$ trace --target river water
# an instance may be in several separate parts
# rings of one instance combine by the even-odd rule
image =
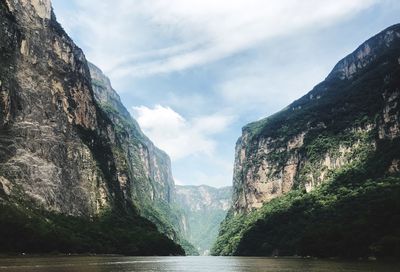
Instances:
[[[333,271],[348,272],[391,272],[400,271],[400,264],[394,263],[388,263],[357,261],[352,262],[342,261],[301,259],[269,258],[227,257],[100,257],[44,257],[34,258],[30,257],[12,258],[0,258],[0,272],[119,272],[144,271],[148,272],[167,271],[210,272],[299,272],[303,271],[308,272],[329,272]]]

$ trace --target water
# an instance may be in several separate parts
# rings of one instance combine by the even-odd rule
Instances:
[[[21,258],[0,258],[0,272],[122,272],[141,271],[151,272],[162,271],[213,272],[302,272],[330,272],[334,271],[347,272],[385,272],[400,271],[400,265],[393,263],[367,262],[348,262],[342,261],[320,260],[291,259],[277,258],[258,258],[236,257],[42,257],[38,258],[25,257]]]

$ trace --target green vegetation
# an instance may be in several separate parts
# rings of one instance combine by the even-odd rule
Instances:
[[[400,139],[390,140],[377,140],[376,152],[366,152],[357,160],[333,173],[327,183],[308,193],[300,189],[291,192],[266,204],[260,209],[247,214],[229,215],[221,225],[219,237],[213,249],[213,255],[255,255],[259,256],[282,255],[292,255],[328,257],[365,257],[373,255],[379,257],[400,257],[400,178],[398,174],[391,174],[387,172],[393,160],[397,159],[400,153]]]
[[[154,224],[139,216],[109,212],[95,218],[75,217],[28,208],[18,205],[0,203],[0,252],[13,254],[15,253],[98,253],[134,255],[168,255],[173,254],[184,255],[183,249],[158,231]]]
[[[189,238],[192,243],[197,246],[202,253],[207,250],[210,250],[217,237],[220,223],[221,223],[226,215],[226,211],[220,210],[209,210],[207,211],[203,211],[193,212],[188,216],[189,222],[188,221],[189,229]]]
[[[206,185],[198,186],[191,186],[176,186],[176,202],[174,208],[179,210],[179,214],[181,214],[181,219],[180,224],[185,224],[183,230],[184,228],[183,236],[195,246],[201,255],[208,255],[212,246],[214,243],[218,234],[219,225],[227,214],[226,207],[230,203],[232,192],[231,187],[215,188]]]
[[[138,125],[135,120],[131,117],[129,113],[119,101],[115,102],[117,104],[113,106],[110,102],[104,102],[97,101],[98,105],[102,112],[104,116],[111,121],[116,133],[121,139],[121,140],[129,134],[135,136],[130,139],[136,144],[140,142],[145,143],[149,141],[140,130]]]
[[[372,62],[360,72],[355,74],[353,78],[349,79],[341,80],[335,77],[329,77],[323,82],[319,84],[310,92],[281,111],[269,117],[257,122],[251,123],[244,127],[244,130],[248,132],[250,136],[250,141],[270,137],[278,140],[277,145],[285,145],[288,140],[306,130],[311,130],[312,133],[308,133],[305,140],[309,142],[322,133],[326,135],[337,135],[356,125],[363,128],[366,124],[375,124],[384,103],[382,96],[382,90],[386,90],[388,95],[400,85],[400,80],[398,76],[400,72],[400,68],[398,64],[398,50],[400,43],[397,39],[390,48],[386,48],[377,54]]]
[[[128,191],[131,193],[130,200],[135,208],[141,216],[145,217],[156,225],[159,231],[183,247],[186,255],[198,255],[197,250],[188,241],[184,239],[181,233],[180,211],[170,203],[163,199],[158,197],[150,200],[150,195],[152,191],[159,192],[166,190],[163,186],[159,184],[146,174],[141,156],[143,156],[142,152],[150,151],[148,145],[153,145],[141,131],[135,120],[133,119],[119,100],[110,100],[104,101],[97,101],[99,108],[99,112],[103,115],[103,119],[108,121],[108,125],[113,128],[116,143],[112,147],[112,151],[105,152],[115,160],[107,165],[113,166],[109,170],[115,165],[115,170],[121,175],[125,175],[128,179],[127,183]],[[154,148],[155,156],[158,161],[158,166],[168,172],[169,164],[165,165],[164,156],[167,157],[163,152]],[[92,84],[96,87],[110,92],[114,92],[114,90],[105,90],[107,87],[98,80],[92,80]],[[168,180],[165,180],[164,186],[168,186]]]
[[[275,165],[278,173],[287,163],[289,157],[294,154],[299,161],[295,178],[294,190],[282,197],[277,198],[265,204],[258,210],[247,213],[236,214],[232,210],[221,226],[219,236],[212,253],[216,255],[258,255],[262,256],[281,255],[294,255],[328,257],[366,257],[371,256],[400,258],[400,178],[398,170],[389,171],[392,164],[398,162],[400,154],[400,141],[398,137],[382,137],[382,131],[399,129],[398,120],[398,92],[400,84],[398,57],[400,40],[395,38],[388,47],[383,40],[384,33],[368,42],[368,46],[374,49],[367,65],[359,70],[349,79],[338,79],[335,71],[309,93],[279,112],[263,120],[249,124],[243,129],[247,136],[245,148],[249,158],[243,165],[243,171],[237,175],[238,179],[247,173],[247,169],[257,168],[264,159]],[[304,185],[312,178],[317,181],[324,170],[323,184],[306,194]],[[301,134],[305,135],[303,145],[289,151],[287,147],[290,140]],[[270,142],[269,148],[277,151],[266,154],[259,152],[259,144],[266,140]],[[335,167],[328,168],[323,163],[327,155]],[[360,59],[355,55],[347,61]]]
[[[156,203],[145,205],[142,212],[143,216],[156,224],[161,232],[170,236],[175,241],[185,250],[186,255],[191,256],[198,256],[199,254],[198,250],[188,241],[184,238],[180,230],[182,230],[181,221],[182,212],[180,208],[174,205],[172,205],[163,201],[157,201]]]
[[[323,170],[326,174],[325,179],[329,179],[334,174],[336,170],[329,170],[327,168],[323,163],[326,155],[329,155],[330,160],[341,160],[347,169],[348,168],[356,167],[360,164],[363,164],[374,151],[374,136],[377,130],[363,131],[350,130],[343,133],[339,133],[336,135],[327,135],[323,132],[318,136],[314,138],[311,142],[306,142],[303,147],[299,150],[307,160],[304,161],[304,165],[299,169],[299,173],[297,175],[297,181],[296,188],[304,188],[306,183],[310,178],[308,177],[313,176],[314,180],[318,180]],[[336,169],[340,171],[340,167]]]
[[[214,248],[213,254],[265,256],[277,255],[284,256],[293,255],[327,257],[365,257],[369,256],[400,257],[400,230],[398,226],[400,219],[400,178],[387,178],[378,180],[366,180],[360,185],[352,189],[346,186],[324,186],[308,194],[301,191],[293,191],[284,197],[273,200],[259,211],[246,215],[238,216],[226,221],[221,230],[222,235]],[[223,237],[229,237],[229,242],[224,244]]]

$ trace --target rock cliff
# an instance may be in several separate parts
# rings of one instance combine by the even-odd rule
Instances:
[[[112,143],[118,146],[123,157],[129,160],[121,163],[120,162],[118,172],[121,181],[131,179],[134,187],[131,193],[139,200],[145,196],[147,200],[153,202],[162,201],[170,205],[175,195],[175,186],[171,170],[171,164],[169,156],[164,152],[157,148],[142,132],[137,122],[131,116],[121,102],[119,96],[113,89],[109,80],[102,72],[101,70],[92,64],[89,64],[95,98],[97,102],[113,123],[116,131],[115,138],[112,139]],[[138,202],[137,205],[141,206],[144,202]]]
[[[399,254],[389,248],[397,247],[393,237],[399,237],[394,224],[390,223],[384,228],[383,222],[391,222],[398,211],[398,205],[395,199],[399,189],[399,145],[400,128],[399,124],[400,72],[400,25],[394,25],[371,38],[337,64],[327,78],[307,94],[272,116],[245,126],[236,147],[233,187],[233,203],[229,215],[223,224],[213,254],[234,255],[307,255],[360,257],[370,254],[382,255]],[[313,239],[324,227],[324,231],[317,240]],[[360,221],[347,221],[352,217]],[[383,211],[379,207],[390,207]],[[390,240],[391,245],[385,244]]]
[[[0,118],[1,144],[0,170],[2,175],[2,187],[7,188],[9,194],[25,194],[37,205],[50,210],[72,215],[91,215],[98,214],[102,208],[109,207],[113,201],[122,201],[122,196],[117,183],[112,198],[109,189],[112,183],[118,181],[114,178],[108,181],[97,165],[95,156],[89,144],[80,136],[81,132],[100,134],[101,121],[93,97],[89,72],[83,52],[74,44],[57,23],[52,15],[49,1],[2,1],[1,53],[1,114]]]
[[[175,240],[177,231],[171,222],[173,215],[169,206],[174,194],[174,185],[168,156],[153,145],[144,135],[124,107],[108,81],[97,67],[88,64],[82,51],[72,41],[57,22],[49,0],[1,0],[0,5],[0,194],[2,216],[14,221],[9,223],[2,221],[2,230],[10,231],[12,225],[20,226],[24,214],[39,225],[51,224],[48,229],[60,227],[55,223],[59,217],[65,216],[62,227],[69,233],[76,225],[68,224],[69,220],[85,220],[99,228],[108,228],[101,219],[106,215],[116,216],[126,230],[125,244],[131,243],[131,247],[108,245],[111,249],[99,246],[101,252],[119,252],[134,254],[181,254],[180,248],[158,233],[154,226],[138,215],[144,216],[157,224],[159,229]],[[11,241],[7,241],[10,251],[22,249],[16,244],[14,249]],[[157,209],[164,203],[167,217]],[[127,237],[132,231],[136,242]],[[81,250],[88,250],[77,240],[76,245],[82,245]],[[6,213],[13,213],[14,217],[6,217]],[[17,214],[21,217],[21,221],[16,222]],[[117,241],[122,232],[114,236]],[[143,243],[147,236],[149,245]],[[145,248],[153,243],[154,248]],[[31,211],[25,213],[23,207]],[[71,250],[66,246],[63,250]]]
[[[339,62],[326,79],[305,96],[291,104],[285,109],[272,116],[244,127],[242,137],[237,141],[234,171],[234,211],[239,212],[259,208],[265,203],[276,197],[284,195],[294,189],[302,188],[309,191],[328,180],[333,173],[361,159],[360,153],[366,150],[375,150],[378,140],[397,138],[400,134],[399,128],[398,105],[399,91],[396,85],[396,71],[392,66],[400,64],[397,53],[400,36],[400,27],[395,25],[367,41],[351,54]],[[380,73],[372,76],[374,70]]]

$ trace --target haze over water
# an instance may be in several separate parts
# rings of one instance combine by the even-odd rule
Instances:
[[[317,260],[285,258],[261,258],[239,257],[43,257],[35,258],[28,257],[24,258],[8,258],[0,259],[0,272],[112,272],[127,272],[140,271],[153,272],[162,271],[175,272],[179,271],[192,272],[283,272],[296,272],[300,271],[313,272],[329,272],[333,271],[350,272],[383,272],[400,271],[400,265],[393,263],[386,263],[359,261],[345,261]]]

